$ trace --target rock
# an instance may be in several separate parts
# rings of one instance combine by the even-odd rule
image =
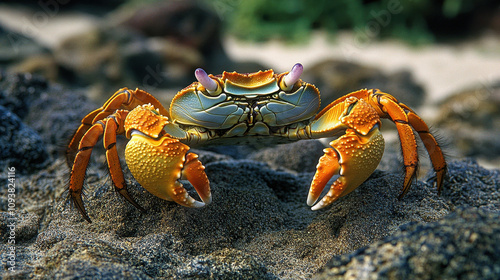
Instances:
[[[272,170],[265,164],[247,160],[225,160],[208,153],[214,161],[204,164],[212,186],[213,203],[201,209],[189,209],[155,197],[147,192],[132,179],[125,168],[125,172],[131,195],[148,211],[142,214],[112,190],[104,169],[94,162],[88,167],[84,202],[93,223],[88,225],[74,208],[62,203],[67,195],[60,192],[67,175],[55,163],[40,174],[21,178],[31,189],[21,189],[19,195],[19,210],[29,209],[26,200],[37,201],[36,219],[25,238],[20,238],[18,256],[24,277],[38,277],[45,278],[73,276],[78,277],[110,277],[115,274],[121,277],[183,279],[198,275],[208,278],[231,279],[244,276],[262,279],[308,279],[334,256],[348,254],[390,236],[404,224],[411,223],[425,227],[426,223],[438,221],[458,206],[480,207],[498,211],[498,187],[500,183],[499,172],[486,170],[471,161],[450,162],[450,174],[440,198],[432,184],[432,173],[412,187],[403,201],[396,198],[401,186],[401,175],[397,173],[377,171],[356,190],[322,211],[311,211],[305,203],[312,172],[292,174],[287,172]],[[190,183],[182,181],[194,196]],[[57,206],[47,201],[58,200]],[[7,244],[0,244],[2,252]],[[42,188],[43,184],[52,188]]]
[[[66,68],[58,64],[58,63],[52,54],[43,54],[26,58],[18,63],[12,65],[8,68],[9,72],[20,73],[32,73],[30,74],[41,76],[52,82],[60,82],[75,83],[76,79],[76,74],[69,69]]]
[[[164,62],[165,72],[169,74],[164,78],[170,87],[182,88],[194,81],[193,71],[199,67],[214,75],[220,74],[224,71],[238,71],[242,73],[253,72],[269,68],[258,63],[250,62],[240,62],[236,63],[229,58],[224,49],[221,35],[223,28],[219,10],[210,9],[209,5],[201,5],[196,1],[175,1],[159,2],[133,9],[126,7],[120,11],[124,16],[119,26],[135,31],[144,36],[162,56]]]
[[[393,74],[384,74],[381,70],[374,67],[364,66],[351,62],[335,60],[326,60],[310,67],[305,68],[302,79],[317,86],[321,93],[322,99],[322,108],[344,95],[360,89],[369,88],[379,89],[394,96],[401,102],[413,108],[422,105],[425,98],[425,93],[423,87],[416,82],[409,71],[405,70],[400,71]]]
[[[5,109],[15,113],[19,118],[10,124],[15,126],[9,130],[17,130],[27,138],[23,141],[36,141],[29,148],[40,152],[43,157],[47,157],[47,152],[56,158],[64,151],[64,147],[78,127],[82,118],[99,106],[89,100],[83,92],[68,91],[59,86],[50,84],[46,79],[38,75],[32,75],[28,73],[16,73],[0,72],[0,106],[4,106],[1,114],[8,114]],[[16,145],[20,148],[24,147],[18,143],[10,143],[11,149]],[[4,142],[10,136],[3,134]],[[16,157],[17,152],[7,157]],[[34,155],[25,155],[35,160]],[[23,119],[24,124],[18,124]],[[37,136],[28,136],[32,134]],[[40,144],[42,140],[44,144]]]
[[[252,256],[237,250],[226,249],[207,255],[202,255],[198,256],[189,262],[183,267],[178,270],[174,279],[193,279],[197,278],[214,279],[279,279],[271,273],[268,273],[265,265]]]
[[[483,168],[474,160],[468,159],[460,161],[453,161],[449,163],[448,172],[447,187],[443,190],[443,194],[450,202],[453,205],[468,207],[474,207],[494,211],[500,211],[500,182],[499,178],[500,170],[491,170]]]
[[[17,73],[29,73],[34,76],[42,76],[53,82],[59,79],[69,80],[74,74],[59,65],[52,54],[50,49],[46,47],[29,37],[33,31],[28,28],[21,33],[11,30],[0,25],[0,67],[6,69],[10,72]]]
[[[381,241],[347,255],[335,256],[321,273],[315,276],[314,279],[456,279],[497,279],[500,272],[500,243],[496,242],[500,234],[500,213],[471,208],[460,209],[437,222],[427,224],[411,223],[403,225],[397,233]]]
[[[8,167],[16,167],[16,172],[23,173],[29,173],[42,168],[48,164],[47,160],[48,156],[45,145],[38,134],[32,129],[25,125],[18,116],[14,114],[6,108],[0,105],[0,167],[5,170]]]
[[[39,98],[43,92],[45,92],[48,88],[48,84],[47,80],[40,76],[27,73],[18,73],[14,74],[5,72],[0,72],[0,105],[15,113],[19,117],[22,119],[29,113],[31,104]]]
[[[103,27],[99,27],[77,35],[65,39],[54,51],[57,62],[62,66],[76,73],[77,84],[86,86],[91,84],[96,88],[101,85],[103,92],[102,99],[106,98],[109,93],[126,86],[133,87],[144,87],[144,83],[151,83],[156,82],[155,86],[160,86],[163,79],[158,78],[150,82],[149,79],[156,75],[162,78],[163,66],[163,62],[160,55],[153,50],[146,41],[144,37],[123,28]]]
[[[471,156],[484,158],[490,160],[499,160],[500,158],[500,124],[500,81],[488,84],[484,84],[478,87],[458,92],[442,102],[436,124],[440,129],[447,140],[451,142],[458,152],[457,156]]]
[[[11,235],[11,228],[9,227],[15,219],[16,226],[15,229],[15,233],[14,237],[16,242],[25,242],[30,240],[37,236],[39,227],[39,216],[35,214],[27,213],[28,214],[15,213],[12,211],[15,214],[13,215],[9,212],[0,212],[0,225],[2,241],[3,240],[7,241],[9,236]],[[2,209],[7,209],[7,205],[2,203]]]
[[[45,143],[49,143],[48,149],[49,153],[55,158],[64,153],[66,145],[68,144],[73,134],[81,123],[82,118],[100,106],[89,100],[83,92],[79,91],[67,91],[57,87],[51,87],[35,101],[31,105],[29,114],[26,117],[25,121],[39,133]],[[99,150],[102,145],[98,145],[97,150]]]
[[[0,25],[0,65],[5,67],[10,64],[17,63],[24,60],[25,58],[49,53],[49,50],[38,43],[32,39],[24,35],[17,32],[4,27],[3,25]]]
[[[171,38],[185,46],[199,50],[203,56],[210,56],[215,51],[220,51],[222,47],[220,32],[222,28],[221,22],[218,16],[195,1],[188,1],[155,3],[141,8],[133,12],[133,15],[123,21],[121,25],[137,31],[148,37],[158,37]]]

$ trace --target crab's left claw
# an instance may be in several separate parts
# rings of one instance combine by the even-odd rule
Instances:
[[[173,139],[166,135],[156,139],[151,138],[139,132],[134,132],[127,146],[125,154],[127,163],[131,172],[134,177],[143,187],[156,196],[166,200],[172,200],[181,205],[189,207],[202,207],[211,202],[211,195],[209,182],[204,170],[204,167],[198,159],[196,154],[185,154],[190,148],[176,139]],[[179,181],[182,175],[192,184],[203,202],[198,201],[189,195],[187,191]]]
[[[358,134],[354,129],[347,129],[346,134],[330,143],[332,147],[324,150],[325,154],[320,158],[315,175],[310,188],[307,203],[310,206],[314,205],[312,210],[317,210],[329,205],[339,198],[351,192],[360,185],[371,175],[378,165],[382,156],[384,149],[384,141],[377,125],[366,135]],[[340,175],[332,185],[329,191],[319,203],[315,204],[328,181],[335,175]]]

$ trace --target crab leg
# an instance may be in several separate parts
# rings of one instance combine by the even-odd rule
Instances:
[[[88,129],[80,142],[78,151],[75,157],[75,163],[72,168],[69,187],[70,195],[75,205],[85,219],[89,222],[91,221],[86,212],[81,196],[86,170],[91,154],[93,148],[101,136],[104,135],[103,140],[104,147],[106,150],[106,156],[110,175],[113,183],[117,191],[134,206],[143,212],[145,211],[130,195],[127,190],[116,147],[116,133],[123,134],[123,121],[129,111],[120,110],[101,121],[97,122]]]
[[[438,193],[440,193],[446,171],[446,163],[444,159],[442,151],[439,145],[436,140],[430,132],[428,127],[422,119],[417,115],[413,111],[409,110],[408,117],[409,122],[414,129],[416,130],[425,146],[431,160],[431,162],[436,173],[436,182]]]
[[[71,140],[66,151],[66,159],[68,167],[72,168],[75,162],[75,158],[78,152],[80,143],[84,136],[92,126],[94,117],[101,111],[101,109],[97,109],[88,114],[87,116],[82,119],[81,124],[76,131]]]
[[[379,100],[379,103],[387,113],[395,124],[399,135],[403,156],[405,171],[405,175],[403,185],[403,189],[399,196],[400,198],[404,196],[410,188],[412,180],[415,178],[418,162],[417,143],[412,128],[409,124],[408,116],[402,107],[392,99],[386,98],[384,94]]]
[[[75,155],[78,150],[78,145],[82,138],[90,127],[98,121],[102,120],[115,112],[116,110],[121,109],[131,110],[140,105],[149,103],[158,109],[159,113],[165,116],[168,116],[168,111],[163,107],[159,101],[150,94],[140,89],[130,90],[126,88],[122,88],[110,97],[102,107],[95,110],[90,113],[82,119],[81,124],[73,136],[66,151],[67,163],[70,168],[74,164]]]
[[[347,129],[346,134],[335,140],[330,143],[332,147],[324,150],[325,154],[320,158],[316,173],[312,182],[307,200],[307,204],[311,206],[316,202],[324,188],[332,176],[339,174],[339,178],[331,185],[329,192],[323,197],[324,198],[310,209],[317,210],[329,205],[339,198],[351,192],[360,185],[371,175],[378,165],[382,156],[384,149],[384,141],[377,125],[366,135],[358,134],[354,129]]]
[[[74,204],[84,218],[90,223],[91,221],[86,212],[82,199],[82,190],[85,178],[86,170],[92,151],[92,150],[99,138],[103,133],[104,127],[104,123],[98,122],[90,127],[87,131],[83,136],[80,142],[75,158],[74,164],[72,167],[70,180],[69,187],[69,194]]]
[[[153,139],[138,131],[134,131],[126,149],[126,160],[130,170],[137,181],[146,189],[151,193],[160,198],[167,200],[172,200],[181,205],[189,207],[201,207],[211,202],[210,188],[208,179],[205,174],[203,165],[197,160],[197,155],[189,154],[185,156],[189,147],[178,140],[170,138],[166,135],[157,139]],[[187,191],[178,180],[182,174],[189,180],[198,193],[203,202],[197,201],[188,194]]]
[[[123,125],[123,121],[126,117],[127,111],[121,110],[106,119],[106,123],[104,132],[103,143],[104,147],[106,150],[106,157],[108,165],[109,173],[116,190],[128,201],[135,207],[142,212],[146,212],[132,197],[127,190],[127,186],[125,182],[123,173],[119,159],[117,150],[116,145],[116,134],[124,134]]]

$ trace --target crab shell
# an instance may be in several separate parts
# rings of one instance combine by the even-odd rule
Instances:
[[[288,86],[284,83],[288,73],[276,74],[271,70],[247,74],[242,74],[235,72],[226,72],[217,76],[209,75],[216,83],[216,89],[212,91],[209,90],[199,82],[194,83],[179,92],[172,101],[170,108],[170,115],[172,122],[193,133],[199,132],[200,138],[190,142],[189,145],[213,144],[215,142],[233,144],[255,142],[260,141],[258,136],[281,138],[271,140],[279,143],[284,141],[282,136],[283,128],[309,121],[317,112],[320,106],[320,98],[319,91],[314,85],[306,83],[298,79]]]

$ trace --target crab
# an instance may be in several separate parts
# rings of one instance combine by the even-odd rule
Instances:
[[[407,193],[415,177],[418,161],[417,143],[414,129],[425,146],[436,174],[435,179],[437,188],[440,193],[446,171],[446,163],[441,148],[426,124],[414,111],[391,95],[374,89],[363,89],[347,94],[328,105],[318,113],[320,106],[320,93],[315,86],[300,79],[304,67],[297,62],[289,72],[277,74],[272,70],[243,74],[235,72],[225,72],[221,75],[209,75],[199,67],[195,72],[197,81],[178,92],[171,102],[169,111],[152,95],[140,89],[131,90],[126,88],[119,89],[104,105],[85,116],[70,142],[67,151],[67,160],[71,170],[69,186],[69,196],[86,221],[91,222],[83,204],[82,193],[86,170],[92,150],[102,136],[111,178],[115,188],[124,198],[141,211],[145,211],[128,193],[116,146],[116,135],[124,135],[129,139],[125,151],[125,159],[132,175],[144,188],[157,197],[189,207],[203,207],[212,201],[209,180],[197,155],[189,151],[190,147],[217,144],[221,145],[255,143],[265,144],[284,143],[305,139],[335,137],[320,159],[308,193],[307,203],[314,211],[328,206],[341,197],[347,195],[363,183],[376,169],[383,155],[384,141],[380,130],[382,118],[390,119],[396,126],[401,144],[405,173],[399,199]],[[180,183],[179,179],[186,179],[191,183],[201,200],[195,200]],[[322,199],[318,200],[329,181],[334,175],[339,175]]]

